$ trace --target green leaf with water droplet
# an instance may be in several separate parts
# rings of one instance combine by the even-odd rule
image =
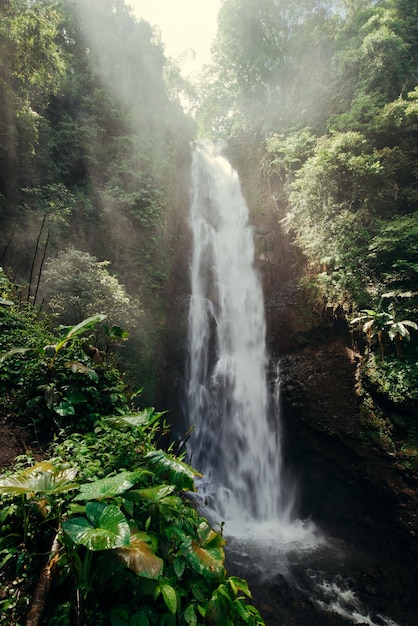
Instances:
[[[89,483],[82,484],[80,487],[80,492],[74,499],[74,501],[91,500],[99,500],[108,498],[112,498],[117,495],[122,494],[132,487],[144,472],[140,471],[128,472],[122,472],[115,476],[106,477]]]

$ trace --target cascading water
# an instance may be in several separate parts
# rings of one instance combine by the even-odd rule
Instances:
[[[194,464],[203,474],[211,507],[226,520],[264,520],[289,518],[289,502],[285,502],[281,479],[281,451],[277,426],[268,418],[271,405],[266,378],[265,320],[262,289],[254,265],[253,233],[248,223],[248,209],[242,194],[238,175],[213,144],[207,142],[197,147],[193,154],[191,224],[194,241],[194,249],[191,272],[192,292],[189,316],[190,369],[188,395],[189,422],[194,426],[192,451]]]
[[[263,580],[267,571],[270,580],[283,575],[316,606],[354,624],[364,623],[373,626],[399,626],[395,622],[381,615],[371,618],[368,610],[350,589],[345,574],[346,549],[320,535],[314,525],[292,518],[292,498],[282,481],[281,448],[278,427],[278,403],[274,393],[269,392],[266,373],[265,321],[262,290],[254,264],[253,232],[248,223],[248,211],[237,174],[213,143],[206,142],[197,146],[193,154],[190,222],[193,235],[193,254],[191,270],[192,293],[190,303],[189,326],[188,419],[193,428],[190,451],[192,465],[204,475],[199,489],[207,505],[203,511],[212,522],[224,522],[232,562],[246,577],[257,576]]]

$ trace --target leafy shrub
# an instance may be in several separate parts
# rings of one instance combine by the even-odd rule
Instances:
[[[113,365],[111,358],[92,344],[94,337],[86,337],[105,316],[101,315],[92,316],[77,326],[62,329],[61,336],[57,338],[59,331],[52,331],[47,319],[37,319],[35,310],[30,307],[21,310],[11,301],[9,305],[0,305],[0,399],[6,414],[26,423],[33,424],[38,433],[50,436],[51,432],[63,427],[71,427],[81,431],[89,429],[100,414],[112,413],[126,404],[125,390],[120,374]]]
[[[100,419],[94,432],[84,437],[74,433],[51,449],[56,454],[51,461],[39,463],[0,480],[0,490],[7,504],[3,518],[10,524],[3,527],[0,536],[14,528],[16,537],[8,543],[4,552],[17,568],[21,554],[31,553],[27,560],[33,567],[37,562],[33,555],[40,547],[39,526],[49,529],[50,542],[57,531],[60,545],[56,589],[47,613],[46,624],[94,623],[117,625],[206,624],[238,626],[264,624],[257,610],[247,602],[251,594],[246,582],[236,577],[227,577],[224,565],[223,537],[212,529],[188,500],[187,492],[194,489],[193,480],[197,472],[170,453],[155,449],[153,443],[158,432],[166,427],[159,414],[148,409],[138,413],[131,413]],[[7,619],[19,617],[15,609],[24,610],[14,602],[10,591],[2,605]],[[22,536],[15,520],[24,520]]]
[[[139,303],[127,294],[124,286],[108,270],[109,261],[99,262],[96,257],[70,246],[47,263],[44,273],[46,297],[50,311],[63,323],[77,323],[97,312],[105,313],[113,324],[118,324],[125,327],[129,324],[133,324],[141,310]]]
[[[365,369],[365,374],[377,392],[381,394],[396,405],[407,407],[415,406],[418,401],[418,364],[415,358],[408,359],[401,361],[399,359],[389,358],[382,362],[377,363],[375,355],[369,356]]]

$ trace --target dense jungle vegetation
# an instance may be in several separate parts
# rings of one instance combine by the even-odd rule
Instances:
[[[291,241],[293,258],[300,269],[304,306],[341,315],[361,350],[365,419],[388,451],[404,450],[406,462],[417,468],[418,432],[415,417],[418,402],[418,209],[418,0],[223,0],[211,65],[205,68],[198,85],[187,84],[174,62],[165,56],[163,43],[148,22],[137,21],[122,0],[2,0],[0,14],[0,419],[30,430],[43,452],[25,452],[2,477],[0,624],[38,624],[49,584],[55,585],[54,601],[47,606],[43,618],[46,625],[84,623],[141,626],[149,624],[226,624],[257,624],[263,621],[246,599],[251,595],[245,582],[224,573],[222,533],[211,531],[184,494],[193,487],[194,471],[184,463],[182,444],[170,447],[164,415],[146,407],[155,403],[164,376],[179,377],[177,358],[184,335],[189,235],[187,231],[189,143],[198,136],[224,137],[240,174],[255,220],[273,219]],[[380,407],[372,406],[367,389],[379,394]]]

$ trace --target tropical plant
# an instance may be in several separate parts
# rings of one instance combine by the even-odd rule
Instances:
[[[101,420],[93,433],[86,433],[87,440],[75,433],[54,447],[54,458],[1,480],[0,489],[14,506],[10,509],[8,519],[18,519],[21,511],[28,511],[32,517],[39,507],[37,503],[34,512],[28,502],[42,503],[44,498],[57,500],[50,508],[46,519],[51,536],[58,538],[59,544],[51,552],[48,568],[54,566],[55,578],[59,586],[58,605],[51,601],[46,616],[46,623],[88,623],[94,614],[96,623],[133,625],[145,623],[150,626],[184,624],[253,625],[264,624],[257,610],[247,603],[251,596],[247,583],[236,577],[228,578],[224,566],[224,540],[221,533],[213,531],[187,498],[187,491],[194,489],[193,478],[198,474],[181,459],[153,447],[156,430],[161,427],[161,416],[149,408],[136,414],[116,415]],[[18,555],[14,550],[15,543],[9,537],[10,563],[16,562]],[[32,524],[30,550],[36,548],[37,532]],[[105,475],[98,479],[95,474],[102,458],[109,461],[101,467]],[[85,483],[73,482],[77,474],[84,477]],[[122,456],[125,444],[134,454]],[[30,500],[21,501],[22,494],[30,494]],[[114,456],[108,459],[107,449],[112,449]],[[125,468],[117,468],[124,460]],[[47,602],[44,596],[38,604]],[[68,467],[67,456],[73,463]],[[69,600],[73,609],[67,610]]]
[[[363,322],[362,329],[366,335],[370,348],[374,338],[377,337],[382,360],[384,359],[385,353],[385,339],[386,335],[394,342],[398,358],[402,358],[402,343],[410,341],[410,329],[418,330],[418,326],[415,322],[406,319],[402,320],[398,320],[393,304],[389,305],[388,311],[382,311],[381,306],[382,298],[377,309],[365,309],[360,312],[363,314],[355,318],[350,323],[354,325]]]
[[[73,326],[61,327],[61,337],[57,339],[45,323],[36,322],[33,313],[29,310],[27,316],[23,316],[12,307],[0,307],[4,332],[0,340],[0,347],[7,348],[0,353],[0,383],[7,395],[13,377],[17,375],[20,382],[12,397],[14,410],[33,422],[36,429],[43,422],[55,430],[65,425],[69,426],[78,420],[77,428],[86,428],[98,417],[97,406],[102,406],[104,412],[112,412],[117,406],[121,406],[126,402],[119,375],[102,352],[92,344],[93,338],[86,342],[86,334],[94,330],[106,317],[102,314],[96,314]],[[35,328],[37,332],[30,334],[27,328]]]
[[[391,340],[395,343],[396,350],[398,358],[402,358],[403,354],[402,346],[404,342],[410,341],[410,330],[408,329],[418,330],[418,324],[410,320],[404,320],[400,321],[393,318],[386,322],[386,324],[388,327],[388,335]]]
[[[363,323],[362,328],[363,332],[366,334],[369,346],[371,348],[374,337],[377,337],[379,347],[382,360],[384,359],[385,353],[385,346],[384,342],[386,329],[389,320],[391,320],[391,316],[388,312],[371,309],[365,309],[361,311],[362,314],[351,321],[351,324],[358,324],[359,322]]]
[[[29,518],[32,512],[36,511],[41,514],[44,519],[55,519],[60,521],[61,513],[59,508],[60,502],[57,496],[75,489],[78,485],[74,481],[78,471],[74,468],[57,466],[47,461],[42,461],[16,474],[0,479],[0,494],[4,496],[17,497],[21,500],[21,507],[17,508],[21,512],[23,524],[23,531],[22,538],[24,548],[27,542],[29,523]]]

